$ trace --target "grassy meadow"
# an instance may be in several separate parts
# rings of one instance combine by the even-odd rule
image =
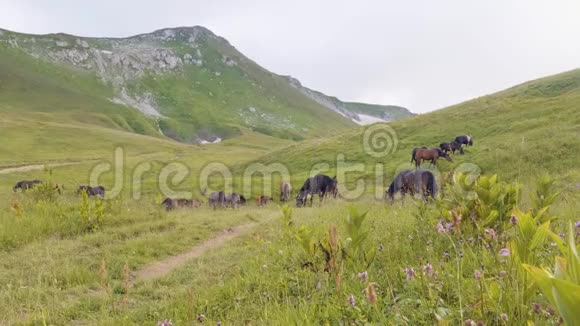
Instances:
[[[580,261],[575,249],[579,241],[580,171],[577,167],[580,127],[580,72],[576,70],[519,86],[445,109],[388,124],[395,131],[397,147],[385,157],[372,157],[364,150],[365,127],[350,130],[332,137],[293,142],[243,130],[242,135],[211,146],[184,145],[153,135],[139,135],[123,129],[71,120],[60,123],[53,116],[31,111],[22,115],[2,109],[0,134],[3,140],[0,155],[0,324],[13,325],[155,325],[168,319],[175,325],[195,324],[222,325],[481,325],[559,325],[575,325],[580,318],[575,308],[580,300]],[[251,163],[284,163],[290,171],[295,191],[313,170],[335,175],[337,154],[343,154],[347,162],[365,164],[363,170],[339,176],[343,194],[355,186],[358,178],[372,182],[357,200],[331,199],[308,208],[279,207],[276,189],[280,176],[273,177],[275,203],[259,209],[251,199],[244,208],[212,210],[205,202],[201,208],[165,211],[159,204],[163,198],[158,176],[169,163],[179,163],[190,172],[171,188],[192,191],[194,198],[202,199],[199,174],[209,163],[219,163],[231,168],[232,178],[210,177],[210,184],[214,189],[231,180],[236,191],[243,191],[243,169]],[[476,144],[450,162],[438,161],[437,174],[442,196],[428,203],[415,199],[397,200],[391,204],[375,198],[374,182],[379,180],[379,195],[399,169],[410,168],[410,149],[423,145],[432,146],[464,133],[472,133]],[[75,195],[77,185],[88,183],[90,171],[99,163],[113,163],[116,146],[125,150],[121,195],[102,200]],[[26,179],[39,179],[65,185],[61,196],[44,187],[23,193],[11,191],[15,182]],[[46,170],[36,169],[2,173],[3,169],[41,163],[71,163]],[[250,193],[243,193],[250,199],[264,192],[261,175],[254,175]],[[481,168],[478,180],[467,180],[463,167],[469,163]],[[115,174],[107,172],[100,181],[108,189],[115,188]],[[135,170],[147,163],[151,168],[139,179],[131,178]],[[133,198],[135,188],[142,188],[141,199]],[[152,270],[160,273],[144,278],[139,275]],[[384,175],[375,175],[377,165],[384,169]],[[537,266],[555,273],[552,278]]]

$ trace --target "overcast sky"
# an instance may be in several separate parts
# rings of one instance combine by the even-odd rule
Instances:
[[[47,33],[62,32],[84,36],[128,36],[168,27],[202,25],[227,39],[243,53],[271,71],[296,77],[305,85],[345,100],[402,105],[416,112],[426,112],[499,90],[527,80],[580,67],[580,0],[492,0],[478,1],[460,0],[390,1],[240,0],[167,0],[157,1],[135,0],[107,0],[93,1],[71,0],[0,0],[0,27],[25,33]]]

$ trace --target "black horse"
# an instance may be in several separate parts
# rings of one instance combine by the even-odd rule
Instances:
[[[460,154],[464,154],[461,144],[455,141],[450,141],[452,142],[445,142],[440,144],[439,148],[447,153],[451,152],[451,153],[455,154],[456,151],[459,151]]]
[[[405,194],[408,193],[414,194],[414,187],[408,187],[414,183],[409,180],[413,177],[413,171],[408,170],[404,170],[398,174],[390,185],[385,193],[384,199],[388,197],[393,201],[395,193],[400,192],[404,199]]]
[[[388,188],[385,194],[385,199],[388,197],[393,201],[395,193],[400,192],[403,198],[408,192],[413,198],[415,193],[421,193],[426,202],[429,198],[435,198],[438,190],[435,176],[431,171],[419,169],[414,171],[406,170],[399,173]]]
[[[336,175],[333,179],[328,176],[320,174],[306,180],[304,184],[300,190],[296,199],[296,203],[297,207],[305,206],[309,194],[310,196],[310,206],[312,206],[313,198],[314,194],[318,194],[321,203],[326,193],[331,190],[331,189],[336,182]]]
[[[335,177],[331,180],[334,181],[328,186],[327,193],[325,193],[329,196],[333,196],[331,197],[336,199],[336,198],[338,194],[338,182],[335,175]]]
[[[13,192],[15,192],[19,189],[22,191],[27,191],[25,190],[31,189],[40,184],[43,184],[43,181],[34,179],[36,180],[34,180],[28,181],[30,180],[25,180],[17,182],[13,188]]]
[[[99,196],[103,198],[105,197],[105,188],[102,186],[93,187],[85,185],[80,185],[77,191],[77,194],[81,194],[82,192],[86,192],[87,196],[90,197],[95,196]]]
[[[240,208],[239,207],[241,203],[241,199],[240,195],[234,192],[234,193],[227,195],[225,195],[225,203],[226,207],[230,207],[234,209]]]
[[[223,191],[215,192],[210,193],[208,200],[209,207],[213,207],[213,209],[220,208],[224,206],[226,202],[226,199],[225,194]]]
[[[240,195],[240,206],[245,206],[246,204],[246,198],[242,195]]]
[[[459,143],[460,145],[473,146],[473,137],[470,135],[460,135],[462,136],[458,136],[455,138],[455,142]]]

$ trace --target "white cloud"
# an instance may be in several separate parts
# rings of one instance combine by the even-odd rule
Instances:
[[[416,112],[428,111],[508,87],[514,84],[549,74],[580,67],[580,20],[576,17],[580,11],[580,2],[573,0],[546,1],[502,0],[478,1],[451,0],[431,1],[426,0],[410,1],[312,1],[300,0],[289,2],[260,0],[252,1],[203,1],[167,0],[163,1],[107,0],[96,2],[65,0],[44,1],[4,0],[0,4],[0,27],[28,33],[63,32],[88,36],[125,36],[152,31],[164,27],[202,25],[223,36],[248,56],[272,71],[297,77],[307,86],[347,100],[403,105]]]

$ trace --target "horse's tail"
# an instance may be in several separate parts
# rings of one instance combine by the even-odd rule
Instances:
[[[411,159],[410,163],[412,163],[417,160],[415,158],[416,153],[416,149],[413,149],[412,152]]]
[[[394,197],[395,189],[395,181],[393,181],[388,188],[388,189],[385,195],[385,200],[387,196],[391,199]]]
[[[437,194],[438,189],[437,188],[436,180],[434,174],[431,172],[429,171],[427,172],[428,176],[427,185],[427,189],[433,198],[435,198]]]

